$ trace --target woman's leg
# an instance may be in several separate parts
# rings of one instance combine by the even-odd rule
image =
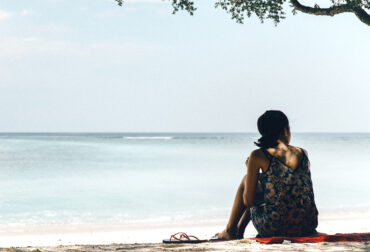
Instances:
[[[225,230],[223,232],[216,234],[219,239],[228,239],[243,238],[244,231],[250,219],[249,211],[244,204],[243,197],[244,192],[245,186],[246,175],[242,180],[238,188],[234,201],[229,219],[228,223]]]
[[[248,209],[246,209],[243,214],[238,224],[238,229],[237,238],[243,239],[244,237],[244,233],[247,226],[250,221],[250,210]]]

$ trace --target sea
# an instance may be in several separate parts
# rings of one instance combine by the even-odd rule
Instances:
[[[1,227],[102,223],[133,223],[158,222],[178,220],[225,218],[229,215],[236,190],[246,172],[245,161],[249,154],[257,147],[253,144],[259,136],[255,133],[84,133],[0,133],[0,223]],[[307,149],[309,156],[316,203],[320,213],[370,209],[370,133],[293,133],[291,144]]]

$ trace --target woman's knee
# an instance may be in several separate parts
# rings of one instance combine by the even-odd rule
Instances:
[[[245,176],[242,178],[241,184],[245,185],[245,184],[247,180],[247,175],[243,175]]]
[[[243,192],[246,184],[247,176],[246,174],[242,179],[240,185],[239,186],[239,190],[243,190]]]

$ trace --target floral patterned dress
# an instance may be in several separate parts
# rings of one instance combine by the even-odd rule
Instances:
[[[265,172],[260,173],[258,187],[255,204],[250,208],[252,222],[259,234],[258,237],[285,236],[304,236],[316,234],[316,228],[318,224],[318,212],[315,204],[310,169],[310,163],[306,151],[302,149],[304,154],[298,167],[294,170],[275,157],[271,155],[263,149],[265,155],[270,159],[269,169]]]

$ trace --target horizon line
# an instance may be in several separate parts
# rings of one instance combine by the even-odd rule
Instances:
[[[138,132],[132,131],[0,131],[0,134],[259,134],[258,130],[253,132],[251,131],[246,132],[238,131],[233,131],[235,132],[229,131],[140,131],[136,131]],[[294,131],[291,133],[295,133],[302,134],[300,133],[321,134],[366,134],[370,133],[370,131]]]

